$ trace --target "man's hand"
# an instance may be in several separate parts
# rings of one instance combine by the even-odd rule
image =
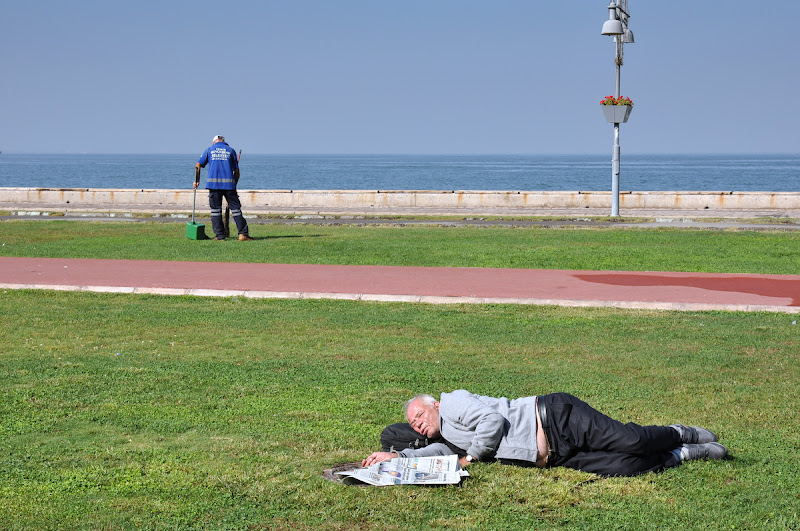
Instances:
[[[196,189],[197,189],[197,188],[199,184],[198,180],[197,182],[196,180],[193,184],[193,188]]]
[[[471,464],[472,463],[465,458],[467,457],[463,457],[459,459],[459,464],[462,469],[467,467],[467,466]]]
[[[394,458],[399,457],[399,454],[396,452],[374,452],[369,456],[362,461],[362,467],[366,467],[376,463],[382,462]]]

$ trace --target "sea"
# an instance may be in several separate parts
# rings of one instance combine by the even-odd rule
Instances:
[[[240,162],[241,172],[240,189],[275,190],[392,190],[609,191],[612,182],[611,154],[603,155],[269,155],[244,153]],[[121,155],[99,154],[1,154],[0,159],[0,187],[152,189],[190,189],[194,178],[194,166],[199,154],[133,154]],[[800,192],[800,154],[727,155],[626,155],[621,156],[620,191],[751,191]]]

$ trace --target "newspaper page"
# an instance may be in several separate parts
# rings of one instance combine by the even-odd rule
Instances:
[[[369,467],[337,472],[338,475],[347,476],[359,481],[376,486],[403,485],[429,485],[456,484],[460,482],[462,477],[469,476],[468,472],[460,468],[457,455],[413,458],[396,458],[371,465]]]

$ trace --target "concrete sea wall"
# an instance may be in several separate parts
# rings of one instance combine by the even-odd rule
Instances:
[[[522,215],[535,215],[554,210],[611,209],[612,193],[602,191],[450,191],[368,190],[238,190],[245,212],[260,213],[297,211],[366,212],[440,211],[445,212],[511,212]],[[0,210],[32,209],[74,211],[84,210],[127,211],[191,211],[194,193],[190,190],[84,189],[34,188],[13,188],[0,188]],[[620,193],[620,209],[633,216],[640,211],[671,211],[696,212],[757,211],[782,215],[792,215],[800,210],[800,192],[670,191],[631,192]],[[207,208],[206,192],[202,189],[197,191],[197,208],[204,212]]]

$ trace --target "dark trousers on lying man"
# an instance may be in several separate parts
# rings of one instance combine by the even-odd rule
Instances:
[[[550,453],[546,467],[561,466],[609,476],[630,476],[657,471],[679,465],[681,461],[679,450],[682,444],[680,433],[670,426],[643,426],[633,423],[623,423],[613,419],[593,408],[585,402],[567,393],[556,393],[539,396],[537,400],[543,428],[548,442]]]

